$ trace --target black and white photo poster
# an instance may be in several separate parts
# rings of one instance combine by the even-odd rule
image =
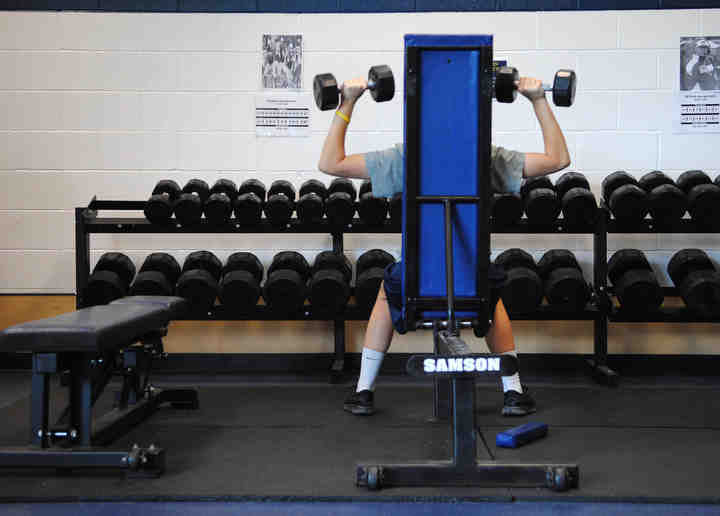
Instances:
[[[720,36],[708,36],[704,37],[680,37],[680,48],[679,103],[679,115],[677,119],[677,127],[678,132],[690,133],[695,132],[720,132]]]
[[[262,55],[261,74],[262,88],[267,89],[293,89],[298,90],[302,89],[303,58],[302,35],[277,35],[263,34],[262,39]]]

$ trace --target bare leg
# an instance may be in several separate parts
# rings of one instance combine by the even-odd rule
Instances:
[[[510,321],[501,299],[499,300],[495,308],[493,323],[486,336],[486,341],[489,349],[494,353],[498,354],[515,350],[514,338]]]
[[[384,287],[384,283],[381,283],[377,298],[369,320],[364,339],[363,347],[384,353],[387,351],[390,346],[393,334],[392,320]]]

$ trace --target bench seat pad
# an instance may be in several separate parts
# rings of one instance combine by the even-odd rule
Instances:
[[[168,312],[169,319],[173,320],[182,316],[188,311],[190,305],[186,299],[180,297],[170,296],[160,296],[142,295],[140,296],[129,296],[121,298],[110,303],[111,305],[122,304],[137,304],[161,307],[165,308]]]

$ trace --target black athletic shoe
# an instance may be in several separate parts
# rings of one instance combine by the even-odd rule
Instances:
[[[369,390],[363,390],[356,393],[353,387],[353,392],[344,400],[344,410],[350,412],[355,415],[370,415],[374,413],[374,393]]]
[[[523,416],[531,414],[536,411],[536,405],[534,400],[528,391],[527,387],[523,386],[523,394],[516,392],[518,391],[510,390],[504,393],[504,405],[502,411],[502,416]]]

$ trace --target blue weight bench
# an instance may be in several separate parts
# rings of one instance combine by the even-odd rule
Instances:
[[[525,464],[497,462],[477,426],[475,409],[476,377],[507,375],[517,372],[517,360],[507,356],[474,354],[460,336],[460,328],[472,328],[477,337],[485,336],[492,323],[491,293],[488,284],[490,245],[490,164],[491,160],[492,36],[405,35],[405,141],[403,207],[402,326],[408,330],[433,329],[434,354],[412,356],[407,363],[408,374],[432,378],[434,385],[434,415],[436,419],[450,419],[452,427],[452,459],[445,461],[433,461],[408,464],[361,464],[356,467],[355,480],[357,486],[373,489],[394,486],[536,486],[562,490],[578,486],[579,469],[576,464]],[[491,461],[477,461],[478,435],[482,439]]]
[[[15,325],[0,332],[0,349],[4,352],[32,352],[32,384],[30,430],[30,447],[0,450],[0,467],[69,470],[89,468],[113,468],[123,470],[130,476],[151,477],[159,476],[165,470],[165,450],[153,444],[145,448],[135,445],[129,450],[115,451],[96,447],[109,444],[148,417],[163,403],[169,403],[176,408],[198,409],[198,395],[194,389],[163,390],[155,387],[148,380],[153,359],[165,356],[162,341],[170,321],[180,316],[189,307],[184,299],[176,297],[135,296],[123,298],[107,305],[86,308],[54,317]],[[49,419],[51,374],[60,374],[60,384],[69,388],[69,403],[51,427]],[[118,393],[113,410],[94,420],[92,412],[94,404],[115,375],[122,376],[122,390]]]

